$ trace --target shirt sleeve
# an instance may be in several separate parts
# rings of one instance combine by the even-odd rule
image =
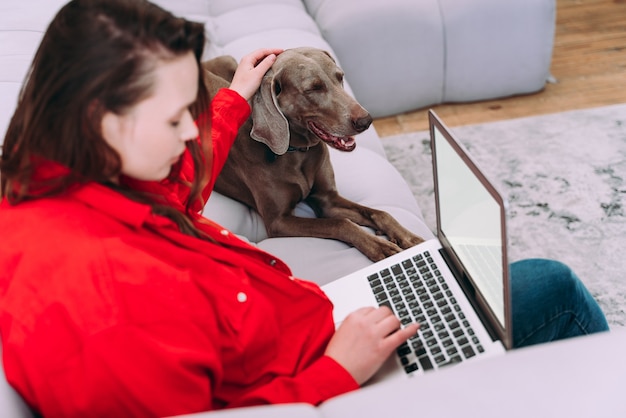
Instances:
[[[204,332],[189,325],[178,324],[175,329],[166,326],[145,330],[132,326],[118,326],[100,333],[89,340],[81,352],[69,358],[52,373],[47,375],[46,390],[39,393],[41,412],[44,416],[169,416],[216,409],[283,403],[305,402],[316,405],[332,397],[359,388],[348,372],[330,357],[322,356],[306,369],[294,376],[277,377],[251,390],[229,404],[221,404],[213,398],[213,389],[223,378],[218,354],[211,343],[203,336]],[[172,338],[172,333],[176,334],[180,338]]]
[[[277,377],[267,384],[252,390],[228,406],[233,407],[241,407],[267,404],[290,403],[306,403],[317,405],[335,396],[358,389],[359,385],[349,373],[331,357],[322,356],[307,368],[295,376],[283,376]]]
[[[204,136],[211,139],[211,147],[210,176],[209,181],[202,193],[203,201],[207,201],[214,187],[216,179],[224,166],[231,148],[237,136],[239,130],[249,116],[251,111],[249,104],[246,100],[233,90],[227,89],[220,89],[211,102],[210,113],[210,119],[205,115],[201,115],[196,122],[200,131],[205,131],[210,128],[210,134]],[[194,207],[194,210],[201,211],[202,207]]]

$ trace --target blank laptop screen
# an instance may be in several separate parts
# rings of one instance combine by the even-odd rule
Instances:
[[[475,288],[479,292],[503,328],[505,327],[505,317],[503,279],[503,263],[502,250],[503,246],[502,215],[501,206],[477,176],[439,130],[437,126],[434,126],[434,135],[436,158],[435,164],[439,215],[439,231],[456,254],[469,276]]]

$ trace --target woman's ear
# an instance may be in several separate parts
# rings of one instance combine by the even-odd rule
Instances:
[[[127,131],[127,121],[125,115],[119,115],[110,111],[105,111],[102,115],[100,124],[101,134],[104,140],[114,149],[119,152],[122,146],[123,141]]]

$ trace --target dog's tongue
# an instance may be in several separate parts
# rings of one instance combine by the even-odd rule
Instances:
[[[309,126],[312,131],[322,140],[331,146],[341,151],[349,152],[354,150],[356,146],[356,142],[354,138],[350,136],[341,137],[335,136],[327,132],[320,128],[312,122],[309,122]]]

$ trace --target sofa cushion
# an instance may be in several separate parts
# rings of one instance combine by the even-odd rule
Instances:
[[[11,117],[14,111],[22,84],[25,78],[34,55],[49,23],[65,2],[64,0],[32,0],[28,1],[5,1],[0,4],[0,98],[0,144],[2,144]]]
[[[360,102],[376,117],[392,115],[444,102],[473,101],[533,92],[542,89],[548,77],[555,29],[555,0],[480,0],[476,1],[458,0],[361,0],[357,3],[353,0],[303,0],[325,38],[338,56]]]
[[[555,29],[556,7],[554,0],[529,0],[517,1],[483,0],[477,3],[460,0],[439,0],[446,36],[445,40],[446,60],[443,102],[471,101],[487,99],[534,92],[543,88],[549,75]]]
[[[357,6],[353,0],[304,0],[308,10],[316,21],[324,38],[328,41],[345,67],[346,77],[354,88],[356,98],[376,117],[399,113],[442,101],[444,80],[445,36],[438,0],[409,1],[405,0],[360,0]]]

